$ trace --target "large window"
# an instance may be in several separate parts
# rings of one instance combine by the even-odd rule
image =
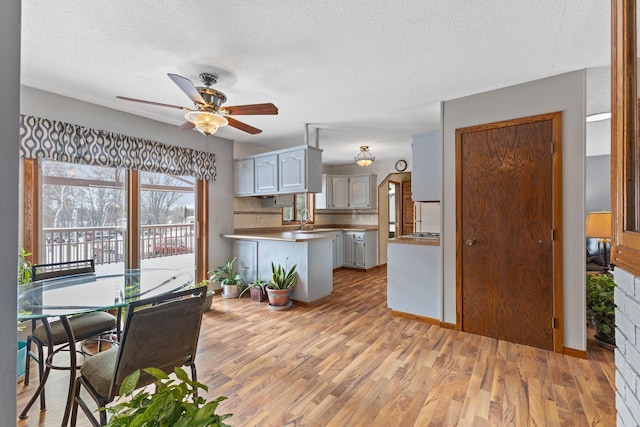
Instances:
[[[40,220],[26,226],[37,226],[35,244],[37,257],[34,263],[52,263],[93,258],[98,272],[122,271],[126,268],[138,267],[149,268],[158,267],[176,269],[194,274],[196,262],[196,224],[197,220],[196,199],[197,178],[189,176],[173,176],[160,173],[128,171],[124,169],[66,163],[49,160],[40,160],[40,185],[32,185],[41,207],[38,211]],[[137,185],[127,185],[134,179]]]
[[[283,224],[290,224],[296,222],[314,223],[314,193],[301,193],[294,195],[294,199],[293,206],[282,208],[282,219]]]

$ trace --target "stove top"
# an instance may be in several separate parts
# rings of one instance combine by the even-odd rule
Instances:
[[[414,232],[416,233],[412,233],[405,235],[399,237],[418,238],[433,239],[437,239],[440,237],[440,233],[434,232]]]

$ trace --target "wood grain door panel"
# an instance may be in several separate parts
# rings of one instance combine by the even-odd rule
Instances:
[[[505,122],[505,126],[477,127],[457,131],[458,181],[458,267],[461,305],[460,328],[466,331],[550,350],[554,350],[554,242],[552,234],[554,227],[554,175],[553,154],[554,128],[552,119],[545,118],[537,121],[525,120],[524,124],[516,121]]]

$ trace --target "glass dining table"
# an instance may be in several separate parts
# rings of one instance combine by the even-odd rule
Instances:
[[[67,338],[67,343],[63,345],[69,349],[76,349],[76,341],[69,320],[70,316],[90,312],[122,308],[127,306],[129,302],[174,292],[190,287],[194,283],[192,274],[175,270],[154,268],[129,270],[119,273],[92,273],[75,275],[33,282],[18,286],[18,321],[41,321],[51,343],[51,330],[48,324],[53,319],[60,319]],[[69,351],[69,366],[64,368],[70,371],[68,395],[62,425],[66,426],[69,418],[77,369],[79,368],[76,351]],[[22,419],[27,418],[27,412],[43,391],[50,369],[46,369],[38,387],[20,415]],[[60,348],[46,356],[45,364],[49,367],[53,366],[53,358]]]

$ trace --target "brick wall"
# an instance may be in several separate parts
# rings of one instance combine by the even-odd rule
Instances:
[[[615,291],[616,315],[616,340],[617,348],[615,352],[616,376],[615,380],[617,390],[616,394],[617,422],[618,426],[640,426],[640,277],[636,277],[618,268],[615,272],[615,281],[617,286]]]

